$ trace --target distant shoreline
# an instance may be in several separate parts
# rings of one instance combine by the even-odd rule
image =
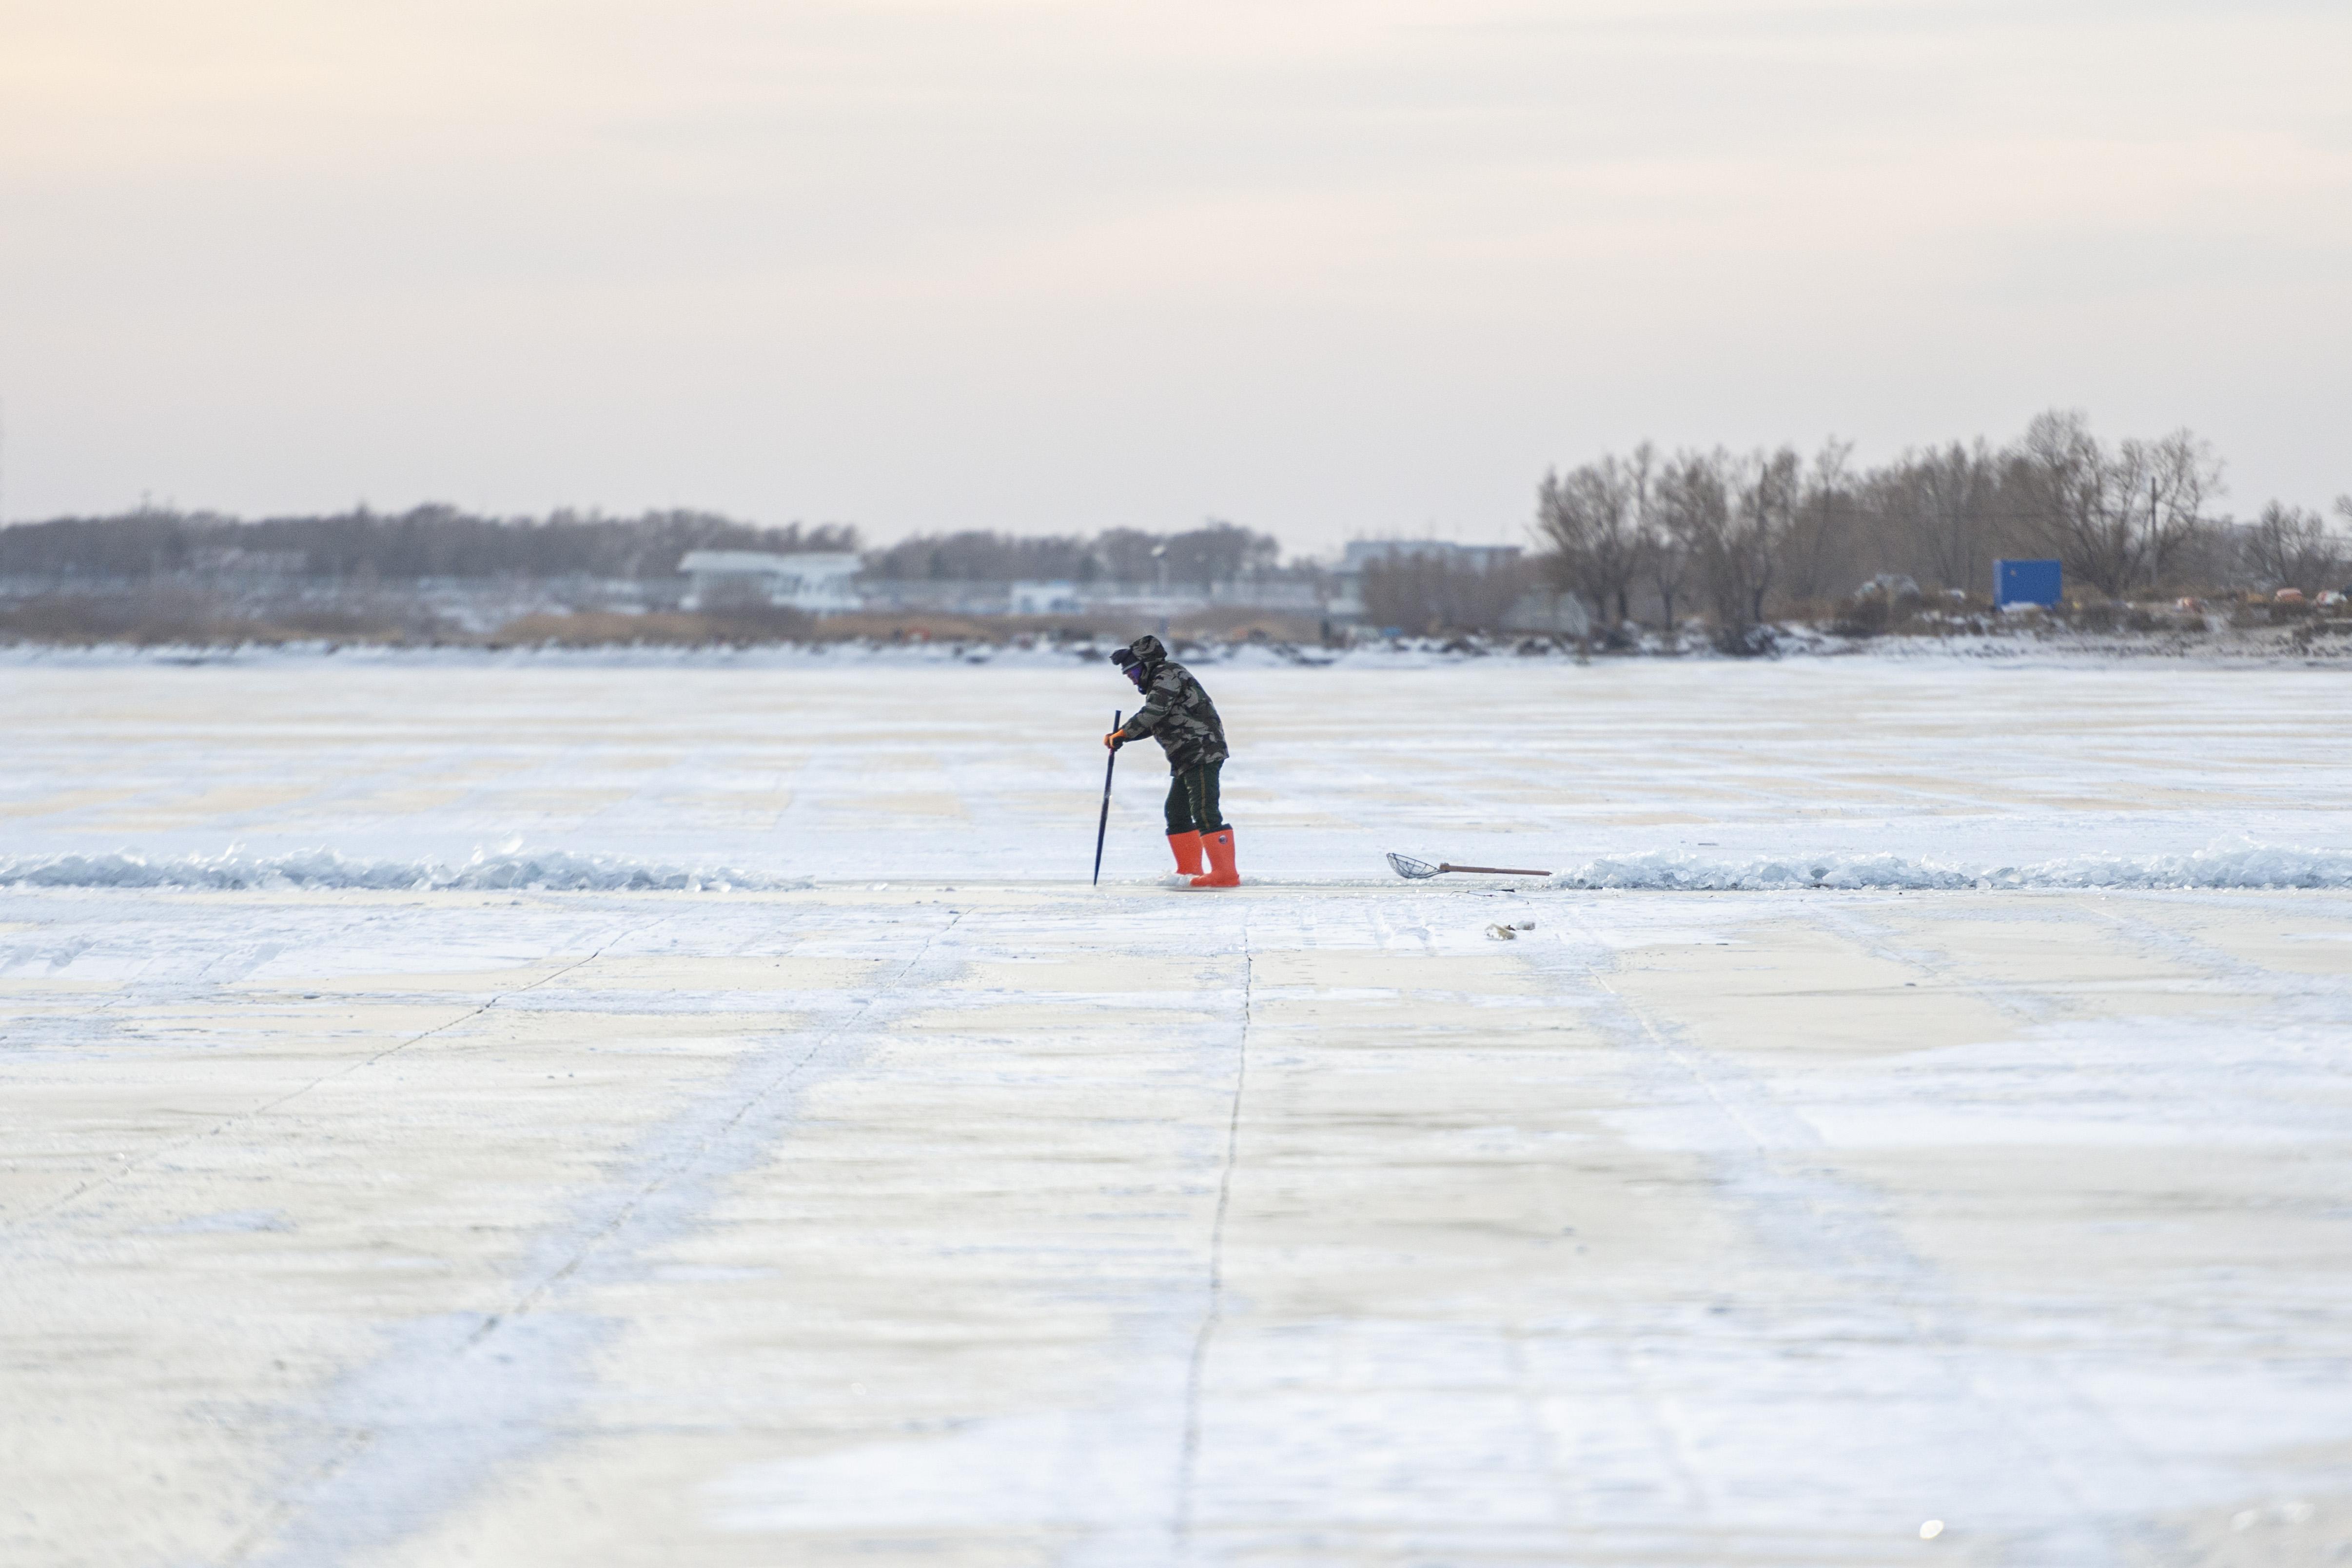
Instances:
[[[295,637],[224,641],[39,640],[0,640],[0,666],[303,663],[459,663],[574,666],[979,668],[1000,664],[1026,668],[1082,665],[1102,658],[1119,639],[1014,636],[1000,642],[968,638],[667,642],[455,639],[436,642]],[[1804,626],[1776,626],[1773,650],[1747,658],[1723,653],[1695,634],[1673,647],[1656,644],[1585,653],[1591,665],[1676,663],[1739,665],[1852,659],[1969,664],[2039,662],[2239,666],[2352,665],[2352,621],[2311,633],[2293,628],[2226,629],[2204,633],[2078,632],[2054,628],[1971,636],[1892,635],[1853,639]],[[1575,664],[1580,656],[1575,644],[1559,638],[1465,636],[1365,640],[1348,647],[1276,640],[1214,642],[1178,639],[1180,656],[1207,666],[1318,668],[1338,667],[1427,668],[1492,659]]]

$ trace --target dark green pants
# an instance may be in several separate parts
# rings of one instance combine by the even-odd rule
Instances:
[[[1167,832],[1173,834],[1190,831],[1213,832],[1226,826],[1220,811],[1219,781],[1221,760],[1174,772],[1166,804]]]

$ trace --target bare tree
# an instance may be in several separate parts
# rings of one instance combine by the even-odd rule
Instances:
[[[2135,521],[2147,583],[2162,584],[2209,524],[2202,513],[2206,500],[2222,492],[2221,466],[2207,443],[2184,427],[2151,443],[2125,439],[2117,448],[2116,488],[2123,492],[2125,510]]]
[[[887,579],[942,581],[1003,581],[1064,578],[1076,574],[1089,556],[1086,542],[1075,536],[1013,538],[986,531],[963,531],[949,534],[915,536],[867,553],[864,566],[869,576]]]
[[[1274,538],[1218,519],[1209,519],[1202,528],[1174,535],[1166,541],[1166,558],[1169,574],[1174,581],[1199,585],[1205,591],[1273,566],[1279,555],[1279,542]]]
[[[1103,574],[1116,582],[1142,583],[1153,581],[1159,570],[1160,558],[1152,553],[1165,543],[1163,536],[1131,528],[1118,528],[1106,531],[1097,536],[1092,546],[1093,554],[1102,563]]]
[[[2153,442],[2126,440],[2111,452],[2092,436],[2080,412],[2052,412],[2035,417],[2027,429],[2021,457],[2032,498],[2029,514],[2040,535],[2074,574],[2111,596],[2120,596],[2135,586],[2157,583],[2203,527],[2202,504],[2221,490],[2221,468],[2207,444],[2185,429]]]
[[[1709,454],[1681,452],[1664,468],[1658,488],[1661,532],[1680,546],[1698,573],[1718,641],[1727,648],[1747,648],[1749,630],[1761,622],[1764,601],[1773,584],[1780,551],[1794,514],[1801,463],[1792,448],[1740,458],[1720,449]]]
[[[755,525],[717,514],[678,510],[624,519],[560,510],[542,519],[490,517],[466,513],[446,505],[423,505],[400,513],[377,513],[362,507],[347,513],[245,521],[215,514],[146,510],[118,517],[61,519],[0,529],[0,574],[85,575],[144,578],[188,571],[208,559],[272,557],[291,563],[290,570],[316,580],[405,582],[429,578],[667,577],[688,549],[711,548],[790,552],[853,551],[858,542],[852,525]]]
[[[2002,459],[1980,439],[1969,447],[1955,442],[1944,448],[1906,453],[1896,462],[1869,477],[1869,502],[1880,536],[1872,565],[1878,570],[1895,570],[1945,588],[1979,586],[1990,581],[1990,563],[2001,548]]]
[[[1558,585],[1577,593],[1616,625],[1628,618],[1630,587],[1643,564],[1643,542],[1642,502],[1648,489],[1650,450],[1645,445],[1629,463],[1612,455],[1576,468],[1564,478],[1549,471],[1539,486],[1537,531],[1552,549],[1543,563]]]
[[[2346,570],[2347,542],[2329,529],[2326,520],[2315,512],[2272,500],[2242,535],[2245,566],[2260,586],[2269,589],[2291,587],[2315,590],[2336,585]],[[2352,518],[2352,507],[2339,502],[2338,510]]]
[[[1089,584],[1106,577],[1124,583],[1157,583],[1164,564],[1169,582],[1208,587],[1274,569],[1280,548],[1275,538],[1212,519],[1204,527],[1171,536],[1127,528],[1108,530],[1089,540],[1076,536],[1024,536],[984,531],[916,536],[868,553],[865,566],[869,577],[970,582],[1070,579]]]
[[[2021,458],[2034,490],[2032,521],[2044,542],[2057,552],[2066,570],[2110,595],[2119,594],[2134,576],[2137,565],[2129,518],[2111,492],[2114,465],[2080,413],[2053,411],[2036,416],[2027,427]]]
[[[1832,438],[1815,455],[1803,477],[1783,541],[1782,587],[1788,597],[1811,600],[1851,586],[1841,579],[1850,573],[1860,515],[1853,479],[1848,468],[1853,445]]]
[[[1693,558],[1685,542],[1668,524],[1662,503],[1663,472],[1653,444],[1646,439],[1635,448],[1631,465],[1635,480],[1635,506],[1638,533],[1637,555],[1642,572],[1660,599],[1664,632],[1671,635],[1676,627],[1675,603],[1685,589]]]
[[[2185,428],[2158,438],[2102,443],[2080,413],[2055,410],[2034,418],[2019,442],[1996,447],[1984,440],[1907,451],[1888,466],[1854,471],[1849,445],[1832,439],[1807,461],[1787,447],[1744,456],[1685,450],[1661,463],[1646,442],[1627,459],[1606,455],[1566,473],[1548,472],[1539,487],[1536,531],[1550,547],[1542,562],[1556,582],[1588,595],[1603,614],[1625,619],[1636,583],[1655,590],[1670,632],[1696,592],[1727,647],[1753,647],[1747,634],[1779,602],[1820,600],[1889,572],[1948,588],[1986,584],[1996,556],[2044,551],[2062,558],[2074,583],[2116,596],[2162,585],[2167,592],[2236,582],[2258,557],[2266,581],[2352,574],[2352,538],[2326,530],[2314,514],[2273,509],[2264,514],[2263,541],[2249,542],[2244,530],[2209,520],[2206,510],[2223,491],[2221,465],[2208,444]],[[2352,493],[2335,502],[2336,514],[2352,527]]]
[[[1725,531],[1714,566],[1718,631],[1737,637],[1764,620],[1764,600],[1774,585],[1786,544],[1793,529],[1801,488],[1801,460],[1792,447],[1768,453],[1760,452],[1725,467],[1738,477],[1728,530]]]
[[[1661,468],[1655,488],[1654,525],[1651,532],[1652,574],[1666,604],[1666,627],[1672,631],[1675,620],[1669,589],[1681,590],[1693,569],[1711,593],[1721,585],[1717,565],[1731,522],[1731,498],[1722,472],[1729,458],[1719,450],[1715,454],[1679,452]]]
[[[1361,580],[1361,594],[1368,615],[1377,623],[1434,636],[1449,631],[1486,631],[1499,628],[1515,601],[1528,585],[1528,574],[1521,563],[1473,566],[1439,554],[1399,553],[1367,563]]]

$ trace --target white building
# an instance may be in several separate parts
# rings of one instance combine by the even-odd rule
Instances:
[[[818,615],[857,611],[863,604],[851,584],[862,568],[861,557],[853,552],[811,552],[786,554],[744,551],[700,550],[685,554],[677,570],[692,578],[692,589],[684,603],[687,609],[713,609],[733,605],[760,605],[791,608]]]

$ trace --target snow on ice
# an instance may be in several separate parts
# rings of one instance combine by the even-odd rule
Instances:
[[[1237,746],[1225,784],[1249,885],[1214,896],[1160,888],[1160,775],[1144,750],[1123,754],[1104,888],[1087,887],[1105,720],[1128,693],[1107,664],[477,658],[21,660],[0,688],[13,763],[0,785],[0,1320],[7,1563],[2322,1563],[2352,1548],[2352,763],[2330,741],[2341,675],[2306,668],[1853,659],[1768,665],[1406,659],[1204,667]],[[1381,849],[1551,875],[1397,880]]]

